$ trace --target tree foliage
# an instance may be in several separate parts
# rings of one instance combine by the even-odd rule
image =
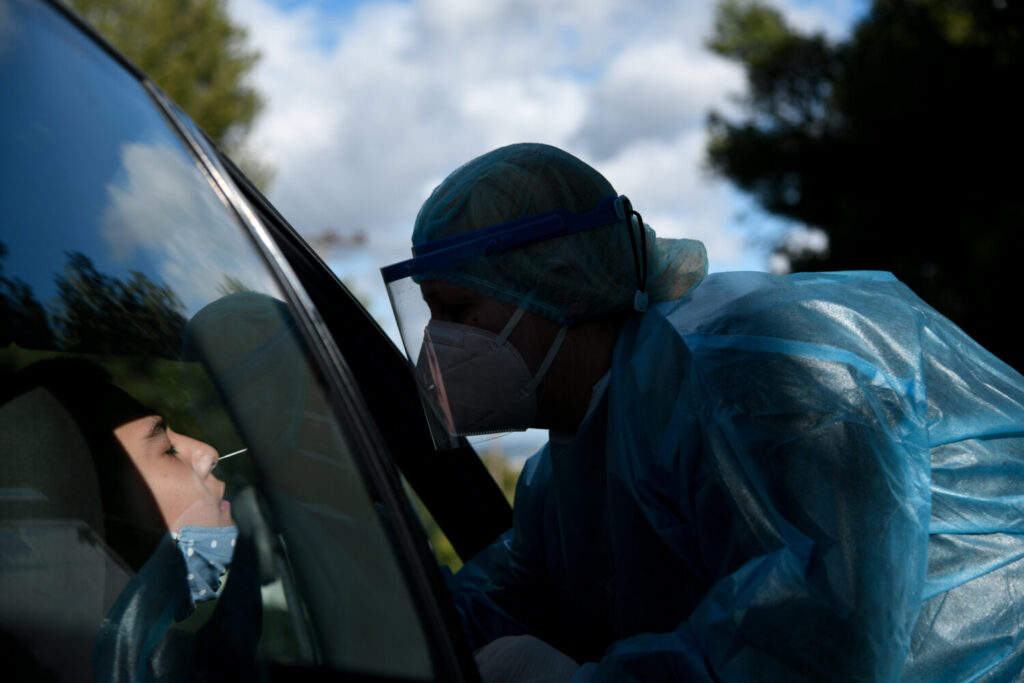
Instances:
[[[63,272],[54,277],[58,296],[45,307],[38,302],[31,287],[19,279],[5,276],[3,263],[7,254],[7,246],[0,242],[0,347],[13,342],[23,348],[67,352],[175,359],[180,355],[186,324],[184,305],[169,286],[156,284],[141,272],[132,271],[123,279],[100,272],[86,255],[79,252],[68,252]]]
[[[53,345],[54,337],[44,308],[37,300],[31,288],[23,281],[16,277],[9,277],[5,274],[4,263],[8,252],[5,244],[0,241],[0,348],[13,342],[21,346],[33,348],[45,348]]]
[[[62,350],[74,352],[177,358],[180,354],[186,323],[183,304],[171,288],[153,282],[140,272],[132,271],[129,278],[124,280],[99,272],[88,257],[78,252],[71,252],[63,273],[56,278],[58,297],[51,309],[60,337]]]
[[[175,101],[220,147],[237,158],[240,165],[257,185],[265,186],[271,175],[271,169],[257,160],[242,144],[262,106],[261,96],[245,80],[259,58],[258,53],[247,46],[245,30],[231,22],[222,0],[177,0],[173,2],[154,0],[69,0],[72,6]]]
[[[713,112],[708,119],[711,137],[708,153],[711,167],[750,193],[767,211],[827,232],[829,244],[825,253],[804,250],[790,242],[777,246],[795,270],[888,269],[991,350],[1018,368],[1024,368],[1024,352],[1008,334],[1006,319],[1014,309],[1019,288],[1015,263],[1024,241],[1024,197],[1013,169],[1024,151],[1024,107],[1016,94],[1024,80],[1024,4],[1007,0],[876,0],[848,39],[835,45],[820,35],[805,35],[789,27],[778,12],[753,0],[721,0],[709,48],[744,66],[749,86],[739,121]]]

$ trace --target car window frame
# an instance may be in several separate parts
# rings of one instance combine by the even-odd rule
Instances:
[[[206,140],[194,135],[178,110],[156,85],[147,80],[144,84],[187,145],[211,186],[247,232],[280,286],[313,360],[326,383],[325,392],[335,418],[343,427],[352,447],[352,456],[372,499],[381,501],[387,511],[392,547],[421,619],[423,631],[430,648],[437,680],[475,680],[467,677],[468,647],[459,648],[442,600],[438,597],[438,582],[424,564],[423,539],[409,515],[410,505],[388,465],[382,438],[360,395],[349,365],[335,343],[320,314],[264,224],[240,194],[220,163],[220,158]]]
[[[359,453],[371,460],[391,489],[406,502],[394,509],[403,517],[411,534],[404,539],[424,580],[431,584],[436,599],[429,613],[438,617],[433,627],[446,632],[463,664],[477,674],[467,639],[435,557],[427,541],[422,524],[400,481],[403,475],[464,560],[482,550],[512,526],[512,507],[480,458],[470,445],[445,453],[435,451],[406,359],[386,334],[328,266],[227,157],[220,158],[249,203],[260,213],[264,225],[299,279],[331,341],[339,350],[352,393],[358,394],[362,422],[379,439],[374,450]],[[363,354],[372,346],[374,359],[368,363],[363,355],[348,363],[348,348],[355,339],[364,342]],[[391,374],[385,382],[371,381],[367,376],[382,368]],[[399,395],[386,389],[397,386],[404,387]],[[400,422],[402,429],[385,429]]]

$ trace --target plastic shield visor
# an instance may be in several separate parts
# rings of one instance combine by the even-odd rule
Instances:
[[[435,341],[428,331],[428,324],[431,319],[430,311],[420,292],[420,286],[409,277],[387,284],[390,299],[394,310],[405,350],[412,365],[417,387],[435,447],[439,450],[457,447],[460,443],[459,437],[469,435],[466,431],[457,427],[448,395],[448,385],[446,373],[441,373],[441,363]]]
[[[467,277],[453,277],[453,273],[486,272],[500,254],[532,244],[565,236],[624,220],[628,200],[623,197],[606,197],[591,213],[575,214],[566,210],[555,210],[439,239],[414,248],[414,258],[381,269],[406,353],[410,361],[435,446],[439,450],[460,446],[460,437],[481,434],[498,434],[526,428],[522,426],[499,428],[480,426],[499,424],[514,414],[520,417],[529,409],[514,392],[506,392],[499,400],[487,395],[487,387],[508,387],[516,381],[509,373],[521,375],[525,368],[517,353],[505,353],[506,362],[489,362],[484,356],[493,352],[495,334],[501,342],[518,320],[510,320],[506,329],[480,333],[476,328],[433,319],[421,288],[428,283],[466,283]],[[486,267],[476,269],[474,261]]]

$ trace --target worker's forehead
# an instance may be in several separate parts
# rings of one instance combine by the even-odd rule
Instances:
[[[428,280],[421,283],[421,291],[424,298],[428,299],[469,301],[473,301],[488,298],[482,294],[474,290],[453,283],[437,280]]]
[[[430,309],[433,316],[452,314],[461,319],[467,312],[472,311],[476,322],[470,323],[468,319],[461,321],[490,329],[492,325],[491,315],[498,316],[498,319],[505,319],[516,306],[463,286],[441,281],[424,281],[421,285],[422,298]]]

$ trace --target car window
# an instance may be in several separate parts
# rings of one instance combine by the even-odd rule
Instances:
[[[297,313],[264,256],[141,82],[58,11],[45,3],[16,0],[0,4],[0,204],[0,454],[0,659],[37,678],[190,680],[222,676],[261,679],[283,667],[326,666],[340,671],[414,680],[432,680],[436,667],[417,601],[394,547],[393,510],[375,494],[357,454],[355,428],[338,410]],[[193,515],[207,501],[194,499],[196,486],[214,498],[210,513],[237,523],[237,538],[216,543],[203,529],[222,528]],[[212,451],[237,454],[207,469],[199,464]],[[147,429],[132,442],[121,427],[146,419]],[[152,457],[133,445],[166,440]],[[189,471],[171,468],[190,449]]]

